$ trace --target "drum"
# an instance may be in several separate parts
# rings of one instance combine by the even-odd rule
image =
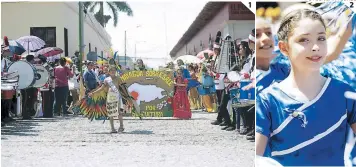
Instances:
[[[255,103],[255,90],[254,88],[249,90],[242,90],[243,87],[246,86],[252,82],[248,80],[242,80],[244,81],[240,81],[240,88],[234,88],[230,89],[230,97],[232,101],[232,105],[234,108],[239,107],[244,107],[248,106],[256,104]]]
[[[29,62],[22,60],[20,60],[13,63],[9,66],[7,70],[9,73],[13,72],[17,72],[19,76],[18,90],[19,89],[25,89],[30,87],[35,83],[36,79],[35,80],[36,71],[35,67],[31,64]]]
[[[248,90],[241,90],[240,93],[240,99],[244,99],[255,100],[255,88],[252,88]],[[241,88],[242,88],[250,84],[252,82],[249,80],[242,80],[244,81],[240,81]]]
[[[230,94],[230,98],[232,102],[232,107],[235,108],[236,108],[239,101],[239,93],[240,89],[239,91],[240,88],[232,88],[229,90]]]
[[[16,85],[12,84],[8,84],[2,83],[1,86],[1,98],[5,100],[12,99],[16,92],[15,87],[16,89]]]
[[[230,71],[227,75],[228,79],[232,82],[238,82],[240,79],[240,74],[239,76],[238,72],[234,71]]]
[[[242,90],[242,88],[246,86],[252,82],[249,80],[243,80],[241,81],[240,82],[240,86],[241,88],[239,93],[240,93],[238,102],[238,106],[245,107],[245,106],[249,106],[255,104],[255,90],[254,88],[247,90]]]
[[[48,84],[49,77],[49,73],[48,71],[44,66],[40,65],[34,65],[34,66],[36,69],[36,80],[34,84],[33,83],[33,87],[39,88],[43,87],[47,82]]]

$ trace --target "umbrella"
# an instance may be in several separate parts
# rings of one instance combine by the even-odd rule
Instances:
[[[36,52],[37,56],[38,55],[40,54],[45,56],[48,57],[49,57],[61,54],[62,52],[63,54],[63,50],[61,48],[55,47],[47,47],[45,48],[44,48]]]
[[[26,51],[23,46],[16,41],[15,40],[11,40],[10,42],[9,40],[9,49],[11,53],[18,55],[20,55]]]
[[[68,64],[72,64],[74,62],[70,59],[72,58],[66,57],[65,56],[66,61]]]
[[[212,57],[214,54],[214,52],[208,49],[204,50],[198,53],[197,56],[199,59],[204,59],[205,58],[204,54],[208,54],[209,57]]]
[[[193,63],[197,64],[201,62],[201,61],[198,57],[191,55],[185,55],[178,57],[175,61],[174,59],[174,64],[177,64],[177,60],[181,60],[186,64]]]
[[[45,46],[45,42],[41,39],[35,36],[23,36],[16,40],[18,42],[25,48],[28,52],[37,50],[43,48]]]

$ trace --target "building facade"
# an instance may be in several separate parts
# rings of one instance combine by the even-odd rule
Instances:
[[[48,47],[60,47],[65,52],[61,55],[72,57],[75,51],[79,50],[79,7],[78,2],[3,2],[1,5],[1,37],[6,36],[11,40],[15,40],[23,36],[32,35],[37,36],[45,41]],[[111,47],[111,37],[105,30],[96,20],[92,14],[87,13],[85,16],[84,27],[84,41],[85,47],[84,52],[85,56],[89,51],[97,52],[98,55],[103,55],[105,51]]]
[[[223,38],[228,34],[234,39],[246,39],[251,32],[255,26],[255,16],[243,3],[239,2],[208,2],[204,7],[195,20],[171,51],[170,54],[173,59],[183,55],[195,55],[201,51],[207,49],[211,43],[210,41],[214,42],[217,32],[221,31]]]

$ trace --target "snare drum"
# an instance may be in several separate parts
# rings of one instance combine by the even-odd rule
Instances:
[[[9,73],[13,72],[17,72],[17,73],[19,76],[18,89],[25,89],[30,87],[35,83],[36,79],[35,80],[36,71],[35,67],[31,64],[29,62],[22,60],[20,60],[13,63],[9,66],[7,70]]]
[[[237,104],[239,99],[239,93],[240,89],[239,91],[240,88],[232,88],[229,90],[230,94],[230,98],[232,102],[232,104]]]
[[[40,88],[44,86],[48,83],[49,77],[49,73],[48,71],[44,66],[40,65],[34,65],[34,66],[36,69],[36,80],[34,84],[33,83],[33,87]]]
[[[242,90],[243,86],[244,87],[251,83],[251,81],[249,80],[243,80],[241,81],[240,82],[240,87],[241,89],[239,89],[239,98],[237,104],[239,107],[243,107],[248,106],[255,104],[255,90],[256,89],[252,88],[248,90]]]
[[[240,99],[245,99],[254,100],[255,98],[255,88],[252,88],[248,90],[242,90],[242,88],[250,84],[252,82],[248,80],[242,80],[244,81],[240,81],[241,88],[240,93]]]

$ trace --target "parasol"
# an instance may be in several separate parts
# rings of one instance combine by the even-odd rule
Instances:
[[[174,59],[174,64],[178,64],[177,63],[178,60],[182,60],[185,64],[189,64],[192,63],[197,64],[203,61],[201,60],[197,57],[192,55],[184,55],[179,57],[175,60]]]
[[[215,53],[211,50],[208,49],[204,50],[198,53],[197,56],[199,59],[205,59],[203,58],[207,59],[208,58],[203,55],[205,54],[206,55],[207,53],[207,56],[212,57],[214,54]]]

